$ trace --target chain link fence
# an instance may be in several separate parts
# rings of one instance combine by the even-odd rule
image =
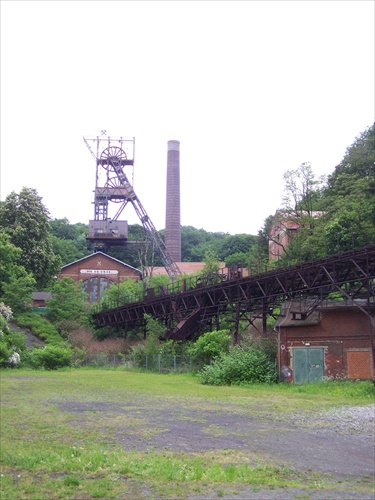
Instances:
[[[74,364],[77,366],[114,367],[119,367],[138,368],[150,371],[162,373],[174,372],[179,373],[184,373],[194,371],[202,368],[203,364],[193,362],[192,356],[184,355],[162,354],[151,354],[147,355],[133,354],[113,354],[99,353],[97,354],[87,354],[83,357],[74,360]]]

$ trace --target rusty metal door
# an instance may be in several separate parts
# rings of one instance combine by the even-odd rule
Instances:
[[[324,348],[293,348],[293,380],[295,384],[299,384],[323,380],[324,376]]]

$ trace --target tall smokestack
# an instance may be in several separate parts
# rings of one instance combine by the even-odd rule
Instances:
[[[175,140],[168,141],[167,164],[167,177],[166,200],[166,215],[165,238],[165,242],[167,250],[171,258],[175,262],[181,262],[181,233],[180,210],[180,142]]]

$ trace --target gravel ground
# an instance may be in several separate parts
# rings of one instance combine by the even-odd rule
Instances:
[[[364,481],[368,484],[374,477],[375,458],[374,451],[374,438],[375,404],[362,407],[348,406],[326,412],[309,411],[285,415],[281,413],[267,413],[258,407],[230,405],[215,401],[202,402],[189,400],[188,405],[173,399],[173,406],[161,398],[157,401],[139,396],[122,404],[99,401],[53,403],[59,405],[61,410],[72,413],[71,425],[91,425],[94,420],[99,418],[104,427],[116,421],[116,428],[109,431],[108,436],[127,450],[160,450],[189,453],[212,453],[224,450],[232,450],[249,457],[250,464],[255,457],[269,464],[286,467],[296,471],[313,471],[329,474],[333,482],[337,481],[338,489],[333,491],[315,489],[263,489],[259,491],[239,486],[231,490],[227,485],[221,489],[196,496],[187,496],[189,500],[206,500],[220,496],[226,499],[248,500],[277,500],[298,499],[321,500],[355,500],[375,500],[375,493],[357,493],[356,484]]]

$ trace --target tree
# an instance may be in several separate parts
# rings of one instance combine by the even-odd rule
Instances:
[[[113,283],[105,290],[103,298],[101,302],[104,307],[117,307],[124,304],[138,301],[143,299],[143,285],[141,281],[137,282],[131,278],[128,278],[118,284]]]
[[[228,235],[224,236],[222,240],[218,241],[214,248],[220,260],[227,262],[228,258],[238,254],[248,254],[254,244],[256,240],[256,236],[252,235],[242,234],[238,234],[234,235]]]
[[[202,275],[209,274],[216,274],[219,272],[220,268],[220,262],[217,257],[217,256],[213,250],[209,249],[210,250],[207,250],[204,256],[204,266],[201,272]]]
[[[70,277],[64,277],[61,279],[57,279],[51,289],[52,298],[46,302],[47,310],[46,318],[52,322],[56,323],[73,318],[77,320],[84,319],[86,313],[89,307],[87,300],[87,296],[81,287],[81,283],[75,283]]]
[[[248,267],[249,263],[250,253],[239,252],[230,255],[225,259],[225,263],[226,267],[230,267],[237,264],[243,267]]]
[[[4,302],[10,306],[14,312],[19,312],[26,309],[31,302],[32,292],[35,286],[35,281],[31,273],[28,273],[20,263],[21,262],[22,250],[11,243],[8,235],[4,234],[0,234],[0,300]]]
[[[90,254],[86,237],[88,230],[88,226],[82,223],[70,224],[67,218],[61,219],[53,219],[50,221],[52,246],[54,254],[60,256],[62,265],[65,265],[84,257]]]
[[[22,250],[22,263],[26,270],[32,274],[36,282],[37,288],[42,289],[46,287],[50,284],[52,279],[59,271],[61,266],[61,259],[53,253],[49,222],[50,218],[47,210],[43,204],[35,189],[27,188],[24,187],[18,195],[14,191],[6,198],[4,203],[0,207],[0,230],[9,235],[11,241],[14,245]]]
[[[344,158],[329,177],[327,187],[324,193],[325,210],[327,214],[327,222],[322,240],[328,253],[332,253],[366,245],[375,241],[375,123],[360,135],[346,151]]]
[[[319,210],[319,202],[321,195],[321,190],[325,180],[324,176],[317,179],[309,162],[304,162],[296,170],[288,170],[283,174],[284,184],[284,190],[283,205],[285,209],[290,215],[301,218],[305,215],[312,216],[314,211]]]

